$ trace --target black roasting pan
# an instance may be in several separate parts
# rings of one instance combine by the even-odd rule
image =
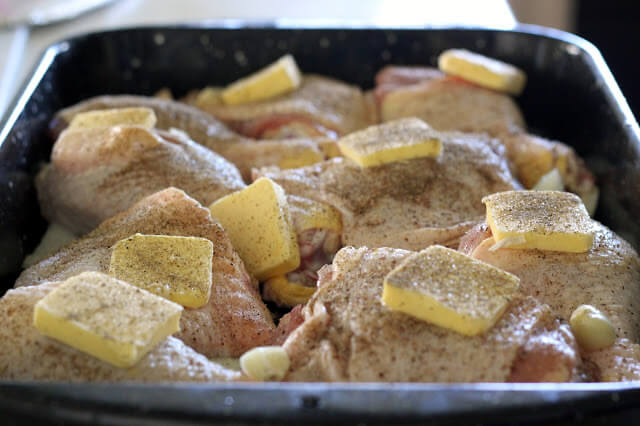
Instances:
[[[46,226],[39,213],[32,179],[40,163],[47,160],[52,142],[46,127],[56,110],[94,95],[124,93],[149,94],[168,86],[177,96],[206,85],[222,85],[259,68],[290,51],[303,71],[329,75],[370,89],[375,72],[386,64],[435,64],[438,53],[447,48],[463,47],[513,63],[526,71],[530,81],[518,101],[532,131],[569,143],[580,153],[595,172],[602,194],[596,217],[638,247],[640,240],[640,132],[632,113],[597,48],[572,34],[531,26],[520,26],[510,31],[482,28],[303,28],[272,25],[247,26],[229,21],[212,25],[138,28],[88,34],[59,42],[49,47],[1,123],[0,134],[0,282],[4,291],[12,286],[23,258],[34,247]],[[513,384],[278,384],[124,385],[4,382],[0,382],[0,424],[68,423],[73,424],[329,424],[548,424],[637,424],[640,420],[640,383],[537,385]]]

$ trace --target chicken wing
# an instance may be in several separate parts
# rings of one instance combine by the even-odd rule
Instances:
[[[276,330],[270,313],[260,298],[256,282],[251,279],[238,255],[233,248],[225,231],[210,215],[210,211],[178,189],[170,188],[144,198],[125,211],[105,221],[89,234],[73,242],[58,252],[24,271],[15,283],[16,287],[40,284],[47,281],[60,281],[84,271],[95,271],[108,273],[112,246],[118,241],[136,233],[161,235],[194,236],[211,240],[214,246],[213,269],[211,295],[207,304],[199,309],[185,308],[181,321],[181,332],[175,335],[188,345],[208,357],[231,357],[238,356],[253,347],[267,344],[280,337]]]
[[[0,300],[0,315],[3,319],[3,325],[0,329],[0,338],[4,344],[0,346],[0,378],[11,380],[48,380],[78,382],[90,381],[99,382],[204,382],[237,380],[241,378],[241,374],[210,361],[174,337],[169,337],[140,360],[134,367],[126,369],[116,367],[43,335],[33,325],[33,313],[35,304],[57,286],[57,281],[35,286],[31,286],[10,290]]]
[[[383,381],[438,382],[560,381],[574,380],[580,364],[572,334],[554,319],[549,308],[532,298],[519,298],[513,302],[496,325],[485,334],[469,337],[416,319],[403,313],[392,311],[381,303],[384,277],[412,252],[387,248],[374,249],[347,247],[338,252],[332,265],[325,266],[321,271],[318,290],[301,312],[305,321],[285,341],[284,346],[291,359],[291,368],[284,380],[295,381],[352,381],[375,382]]]
[[[111,127],[64,131],[54,145],[50,163],[37,175],[36,182],[42,215],[49,221],[60,224],[78,234],[88,232],[106,219],[126,209],[141,198],[171,186],[180,188],[205,205],[245,186],[240,174],[233,164],[206,148],[184,137],[178,137],[166,132],[157,132],[134,126]]]
[[[503,148],[499,143],[484,136],[455,133],[443,134],[443,146],[441,155],[437,158],[419,158],[367,168],[361,168],[351,161],[343,158],[338,158],[304,168],[285,170],[264,169],[257,174],[266,176],[281,184],[287,193],[327,203],[342,212],[342,241],[344,245],[379,247],[385,246],[417,250],[436,243],[455,247],[460,237],[475,224],[483,220],[484,208],[480,200],[485,195],[508,189],[519,188],[519,183],[513,178],[501,153]]]

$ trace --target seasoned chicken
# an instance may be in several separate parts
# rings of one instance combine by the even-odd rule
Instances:
[[[375,90],[381,121],[385,122],[400,118],[414,116],[422,119],[435,129],[442,130],[456,130],[466,132],[485,132],[492,135],[500,135],[513,128],[524,129],[525,123],[518,106],[509,96],[473,85],[455,77],[448,77],[434,69],[426,68],[419,72],[419,68],[411,68],[414,79],[406,77],[407,69],[403,67],[388,67],[380,71],[376,78],[377,86]]]
[[[370,106],[367,99],[359,88],[327,77],[310,75],[304,77],[300,87],[288,94],[259,102],[235,105],[229,105],[219,102],[200,103],[198,106],[242,134],[256,139],[268,139],[298,137],[326,137],[337,138],[372,124]]]
[[[549,308],[532,298],[514,299],[502,317],[487,333],[471,337],[442,328],[389,309],[381,303],[384,276],[412,253],[404,250],[385,248],[375,249],[347,247],[338,252],[332,265],[325,266],[321,271],[318,290],[302,310],[304,321],[285,341],[284,346],[291,359],[291,367],[285,381],[353,381],[376,382],[382,381],[437,382],[564,381],[575,380],[579,363],[572,334],[554,319]]]
[[[281,337],[276,330],[270,313],[260,298],[256,282],[251,279],[238,255],[233,248],[225,231],[210,215],[210,211],[178,189],[170,188],[144,198],[125,211],[105,221],[89,234],[73,242],[58,252],[24,271],[15,283],[16,287],[40,284],[47,281],[60,281],[84,271],[95,271],[108,273],[112,246],[118,241],[137,233],[161,235],[194,236],[210,239],[214,248],[211,295],[207,304],[199,309],[185,308],[181,321],[181,332],[175,335],[188,345],[208,357],[236,357],[253,347],[268,344]]]
[[[519,183],[513,178],[501,153],[502,145],[484,136],[455,133],[443,134],[442,154],[436,158],[419,158],[386,164],[377,167],[361,168],[351,161],[343,158],[338,158],[307,167],[282,171],[270,169],[261,170],[259,174],[269,177],[281,185],[287,193],[327,203],[342,213],[342,244],[347,245],[377,247],[393,247],[417,250],[436,243],[454,247],[464,232],[483,219],[484,208],[480,200],[485,195],[509,189],[519,188]]]
[[[612,346],[595,351],[583,353],[583,357],[592,368],[591,373],[596,380],[604,382],[625,381],[636,381],[640,380],[640,345],[633,343],[628,339],[622,338],[618,338]]]
[[[3,343],[0,347],[0,378],[7,380],[50,380],[76,382],[92,381],[97,382],[204,382],[237,380],[241,378],[241,374],[210,361],[174,337],[169,337],[145,356],[133,367],[128,369],[115,367],[94,357],[43,335],[33,324],[34,305],[60,283],[51,282],[36,286],[31,286],[10,290],[0,299],[0,316],[3,320],[3,325],[0,329],[0,338]]]
[[[533,187],[541,177],[556,167],[563,178],[565,186],[570,190],[582,196],[595,192],[594,178],[585,165],[572,148],[560,142],[547,140],[527,133],[525,122],[517,105],[509,96],[474,85],[458,78],[446,76],[433,68],[405,67],[391,67],[382,69],[376,77],[377,86],[375,90],[381,121],[388,121],[404,117],[414,116],[422,119],[434,128],[440,130],[455,130],[467,132],[485,132],[492,136],[500,139],[506,148],[506,153],[517,177],[528,188]]]
[[[584,304],[592,305],[604,313],[616,328],[618,336],[636,342],[640,342],[640,318],[637,313],[640,308],[640,258],[633,248],[609,229],[593,220],[595,233],[593,246],[590,251],[583,253],[573,253],[527,249],[502,249],[491,251],[494,241],[490,231],[486,225],[480,225],[469,232],[461,242],[459,251],[512,273],[520,278],[520,291],[525,295],[530,295],[549,305],[555,315],[567,320],[578,306]]]
[[[145,107],[153,110],[157,118],[157,128],[162,130],[179,129],[195,141],[227,159],[236,165],[244,177],[248,178],[252,167],[257,167],[286,164],[292,156],[296,156],[301,152],[310,153],[315,151],[317,155],[305,159],[305,164],[311,164],[322,158],[321,152],[322,140],[318,141],[307,138],[302,138],[270,141],[267,145],[260,141],[244,137],[232,131],[218,120],[209,114],[189,105],[166,99],[127,95],[115,95],[113,96],[101,96],[88,99],[58,112],[50,125],[53,134],[56,138],[77,114],[88,111],[106,109],[136,107]]]
[[[86,233],[108,218],[125,210],[141,198],[171,186],[180,188],[203,204],[207,205],[220,198],[245,186],[239,172],[233,164],[206,148],[186,138],[161,131],[157,132],[134,126],[118,126],[64,131],[53,146],[51,162],[35,177],[42,215],[49,221],[60,224],[78,234]]]

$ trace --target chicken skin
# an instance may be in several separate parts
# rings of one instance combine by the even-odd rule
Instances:
[[[185,133],[187,137],[220,155],[233,163],[240,171],[243,177],[248,178],[252,167],[292,164],[297,165],[291,160],[296,157],[300,162],[300,152],[305,153],[304,165],[319,161],[325,156],[322,147],[325,143],[325,137],[318,140],[307,138],[292,138],[265,142],[245,137],[231,130],[224,124],[209,114],[197,108],[173,100],[131,95],[116,95],[112,96],[101,96],[88,99],[58,112],[50,125],[54,137],[58,136],[67,126],[76,115],[83,112],[106,109],[137,107],[145,107],[153,110],[157,118],[156,128],[163,130],[177,129]]]
[[[590,304],[603,312],[610,320],[616,329],[619,337],[623,337],[640,342],[640,318],[635,314],[640,307],[640,289],[637,284],[640,280],[640,258],[633,248],[609,229],[593,220],[595,236],[593,246],[587,253],[574,253],[529,249],[508,249],[490,250],[494,243],[490,230],[484,225],[477,226],[461,240],[460,251],[472,257],[498,267],[519,277],[520,281],[520,291],[524,294],[536,297],[551,307],[555,314],[566,320],[570,318],[572,312],[581,304]]]
[[[238,380],[242,375],[210,361],[175,337],[168,337],[139,361],[135,367],[127,369],[116,367],[43,335],[33,325],[33,313],[35,304],[57,286],[58,282],[50,282],[35,286],[30,286],[9,290],[0,300],[0,314],[4,320],[0,333],[0,337],[4,343],[0,348],[0,378],[7,380],[50,380],[72,382],[205,382]]]
[[[472,229],[461,241],[459,251],[512,273],[520,278],[520,290],[522,294],[533,296],[550,306],[554,315],[568,321],[573,311],[582,304],[592,305],[606,315],[616,330],[617,338],[613,346],[593,352],[581,351],[590,368],[593,379],[602,381],[635,380],[640,378],[640,324],[637,312],[640,306],[640,257],[630,245],[600,223],[593,221],[595,232],[593,248],[585,253],[570,253],[529,249],[502,249],[491,251],[494,241],[489,228],[484,224]]]
[[[560,142],[552,141],[527,133],[525,122],[516,103],[507,95],[483,88],[454,77],[450,77],[433,68],[405,67],[389,66],[377,74],[375,91],[381,122],[414,116],[422,119],[437,130],[456,130],[466,132],[484,132],[501,140],[506,148],[506,154],[514,173],[526,188],[531,188],[547,173],[557,167],[567,188],[582,197],[593,196],[595,189],[595,179],[572,148]]]
[[[288,94],[259,102],[236,105],[228,105],[214,100],[207,103],[200,103],[199,107],[225,123],[240,134],[257,139],[278,139],[296,137],[328,137],[334,139],[373,124],[370,103],[359,88],[330,78],[312,75],[304,76],[300,87]]]
[[[554,319],[550,309],[532,298],[516,298],[496,325],[484,334],[470,337],[428,323],[389,309],[381,303],[384,276],[412,253],[404,250],[385,248],[375,249],[346,247],[339,251],[332,263],[321,270],[318,290],[302,310],[304,321],[285,341],[284,346],[291,359],[291,367],[285,381],[438,382],[570,381],[577,379],[580,361],[577,355],[572,334]]]
[[[136,126],[107,127],[64,131],[54,145],[50,163],[37,175],[36,182],[42,215],[49,221],[60,224],[77,234],[83,234],[93,229],[104,220],[126,209],[141,198],[171,186],[180,188],[205,205],[245,186],[240,174],[233,164],[206,148],[186,138],[161,131],[152,131]]]
[[[197,309],[185,308],[181,320],[181,331],[175,335],[190,346],[207,357],[237,357],[252,347],[269,344],[282,337],[280,331],[276,330],[270,313],[262,301],[258,292],[257,283],[249,275],[221,225],[211,217],[209,210],[178,189],[170,188],[144,198],[125,211],[105,221],[90,233],[24,271],[15,283],[16,287],[36,285],[49,281],[62,281],[83,271],[94,271],[108,273],[112,247],[115,243],[136,233],[160,235],[193,236],[209,239],[214,247],[211,295],[207,304]]]
[[[461,236],[474,225],[483,220],[484,208],[480,200],[485,195],[509,189],[519,188],[519,183],[513,178],[501,153],[502,147],[499,143],[485,136],[456,133],[443,134],[442,154],[436,158],[418,158],[366,168],[362,168],[346,158],[337,158],[304,168],[285,170],[264,169],[257,174],[269,177],[281,185],[288,194],[304,197],[329,204],[342,213],[342,243],[346,245],[376,247],[392,247],[418,250],[432,244],[456,246]]]

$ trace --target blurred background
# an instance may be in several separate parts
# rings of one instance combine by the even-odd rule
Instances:
[[[640,41],[640,30],[637,25],[640,19],[640,2],[633,0],[615,0],[611,1],[591,0],[508,0],[515,17],[520,22],[540,25],[557,28],[577,34],[590,41],[599,48],[610,68],[637,119],[640,115],[640,59],[637,54]]]
[[[76,34],[120,27],[156,24],[172,24],[224,19],[235,19],[264,22],[279,19],[329,21],[338,19],[361,24],[373,22],[379,25],[404,26],[447,25],[486,26],[511,29],[518,21],[552,27],[575,33],[593,42],[601,50],[637,118],[640,113],[640,84],[636,76],[640,71],[640,62],[635,55],[635,47],[640,38],[640,32],[634,27],[640,16],[640,2],[633,0],[417,0],[375,0],[357,1],[329,0],[318,1],[308,0],[35,0],[0,0],[0,119],[47,45]]]

